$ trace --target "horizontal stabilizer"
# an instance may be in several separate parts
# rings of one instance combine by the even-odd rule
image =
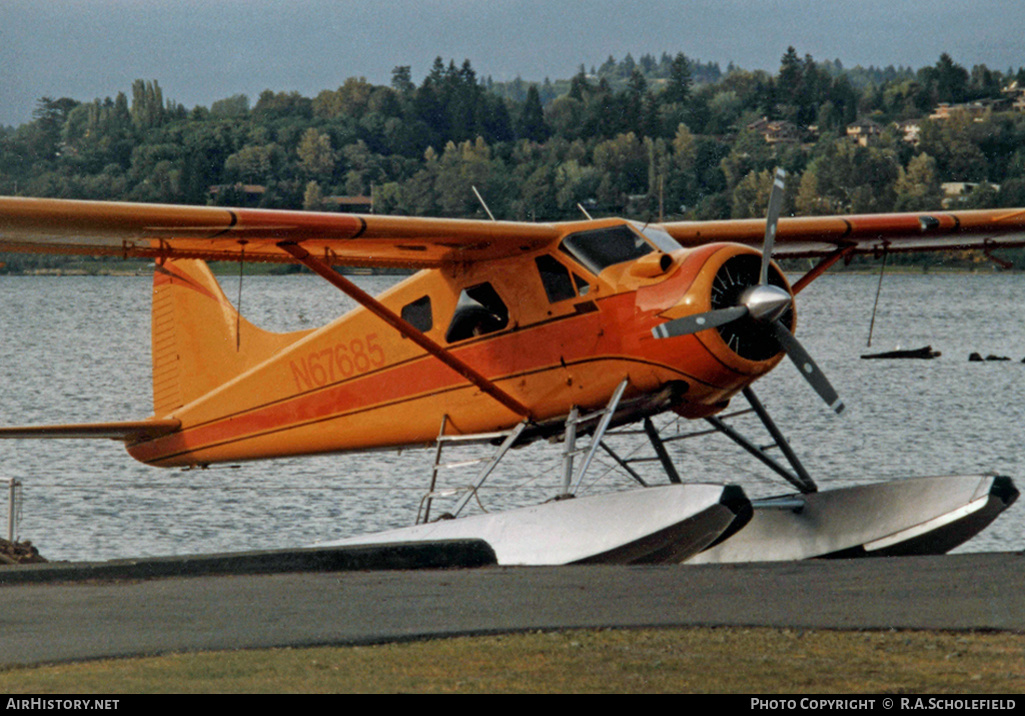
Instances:
[[[151,439],[173,432],[181,426],[177,419],[150,419],[146,420],[92,423],[10,427],[0,428],[0,439],[36,439],[81,438],[102,438],[122,441],[130,443]]]

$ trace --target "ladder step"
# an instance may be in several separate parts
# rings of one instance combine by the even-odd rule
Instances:
[[[451,497],[459,495],[472,490],[472,487],[466,486],[467,487],[449,488],[441,490],[438,490],[426,493],[424,497],[432,499],[439,498]]]
[[[491,459],[486,457],[484,458],[469,459],[462,461],[456,461],[448,463],[440,463],[435,465],[435,469],[453,469],[480,464],[487,462]]]
[[[442,443],[462,443],[485,442],[501,438],[507,438],[513,431],[501,431],[499,432],[482,433],[461,435],[442,435],[437,438],[437,442]]]
[[[600,411],[596,411],[588,414],[580,415],[574,420],[567,419],[566,423],[572,422],[575,424],[580,424],[592,421],[600,417],[606,413],[605,409]]]

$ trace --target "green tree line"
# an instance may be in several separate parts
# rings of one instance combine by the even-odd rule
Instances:
[[[476,186],[498,218],[543,221],[579,218],[581,205],[594,215],[615,214],[647,220],[706,219],[763,215],[773,166],[783,166],[790,174],[785,211],[794,214],[939,209],[943,182],[965,182],[971,190],[951,200],[964,207],[1025,205],[1025,114],[1010,107],[1014,82],[1025,88],[1025,69],[998,71],[980,65],[966,70],[946,54],[926,68],[846,68],[837,60],[819,62],[788,47],[775,74],[694,61],[683,54],[614,59],[560,81],[498,83],[478,76],[471,63],[437,60],[418,84],[409,65],[394,68],[390,85],[375,85],[357,76],[314,97],[266,90],[254,101],[241,94],[189,109],[165,98],[158,81],[136,81],[128,92],[100,100],[40,97],[30,123],[0,129],[0,194],[11,195],[329,210],[339,206],[331,197],[371,196],[376,213],[464,217],[484,215],[471,188]],[[983,102],[985,112],[928,120],[941,103]],[[847,126],[869,118],[877,130],[865,146],[850,140]],[[767,141],[765,121],[790,128],[786,141]],[[897,122],[920,118],[918,139],[909,142]]]

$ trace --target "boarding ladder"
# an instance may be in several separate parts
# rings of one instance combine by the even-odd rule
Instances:
[[[415,524],[429,522],[432,504],[436,498],[451,497],[460,492],[464,493],[449,516],[456,518],[469,501],[475,497],[479,489],[511,447],[515,444],[530,422],[525,420],[509,430],[477,434],[445,435],[449,416],[445,416],[437,439],[428,492],[421,499]],[[629,381],[626,377],[617,387],[607,405],[603,409],[582,415],[577,405],[573,407],[565,422],[562,458],[563,468],[563,482],[561,492],[556,499],[571,497],[575,494],[611,422]],[[499,444],[493,456],[446,463],[442,462],[442,453],[446,446],[483,443]],[[463,487],[441,490],[437,488],[439,474],[443,470],[468,467],[477,464],[483,465],[473,483]],[[581,427],[595,424],[589,445],[578,448],[578,435]],[[577,465],[574,459],[583,454],[583,460]]]
[[[430,512],[434,499],[441,497],[450,497],[461,492],[464,493],[451,513],[451,517],[456,517],[477,492],[507,452],[516,442],[529,422],[525,420],[509,430],[474,434],[445,435],[448,418],[447,414],[443,419],[436,445],[428,492],[421,499],[415,524],[427,523],[430,519]],[[493,456],[445,463],[441,462],[443,450],[446,446],[489,443],[493,444],[501,440]],[[463,468],[481,463],[482,467],[472,484],[466,486],[443,490],[437,490],[438,477],[442,470]]]

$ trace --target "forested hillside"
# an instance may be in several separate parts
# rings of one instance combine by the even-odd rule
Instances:
[[[623,215],[647,220],[760,216],[764,211],[772,167],[782,165],[790,174],[785,212],[796,214],[938,209],[942,203],[966,207],[1025,206],[1025,69],[964,68],[946,55],[924,68],[844,68],[839,61],[820,62],[788,48],[775,74],[693,61],[682,54],[616,59],[557,81],[498,83],[479,77],[469,62],[437,61],[418,85],[409,66],[395,67],[390,86],[377,86],[355,76],[313,97],[267,90],[253,101],[242,94],[190,109],[165,98],[158,81],[136,81],[127,93],[96,100],[42,97],[29,124],[0,130],[0,194],[177,203],[239,205],[459,217],[484,215],[471,187],[476,186],[498,218],[542,221],[577,218],[583,205],[592,215]]]

